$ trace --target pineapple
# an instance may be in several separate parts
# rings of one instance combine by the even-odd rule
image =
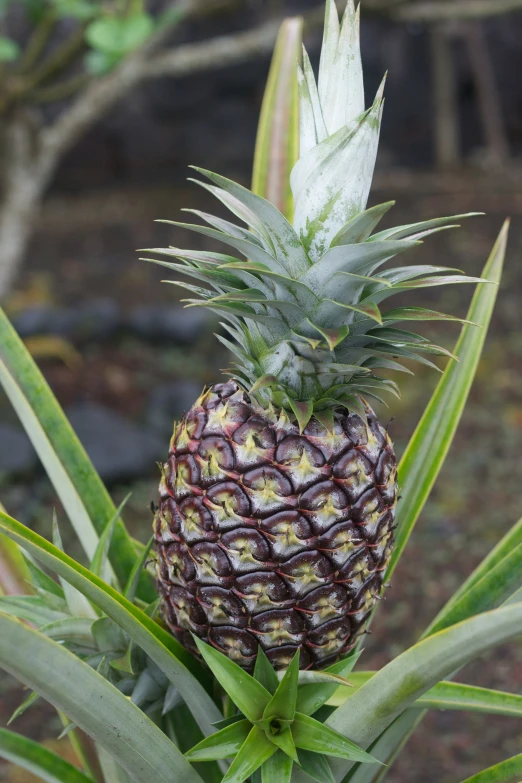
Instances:
[[[417,334],[398,327],[403,322],[456,318],[417,307],[382,308],[389,296],[411,289],[477,280],[440,266],[384,266],[390,259],[417,246],[421,238],[453,224],[456,218],[444,218],[374,232],[393,202],[366,208],[376,158],[383,104],[383,82],[370,109],[365,110],[359,39],[359,13],[349,1],[341,24],[333,0],[328,0],[317,83],[305,50],[298,72],[300,103],[300,157],[290,176],[295,208],[293,226],[271,203],[224,177],[198,169],[210,182],[204,184],[246,227],[194,210],[207,226],[175,223],[223,243],[233,254],[154,248],[164,258],[158,262],[195,281],[176,283],[189,291],[188,306],[204,306],[224,317],[221,341],[238,359],[229,381],[206,390],[175,429],[160,486],[160,503],[153,523],[158,557],[157,574],[167,623],[175,636],[188,648],[196,651],[193,635],[207,641],[246,669],[252,671],[260,645],[276,669],[286,668],[299,649],[301,668],[323,668],[353,648],[380,593],[392,548],[397,487],[396,461],[392,443],[368,402],[399,391],[387,373],[409,371],[402,361],[415,361],[437,367],[426,357],[451,354]]]

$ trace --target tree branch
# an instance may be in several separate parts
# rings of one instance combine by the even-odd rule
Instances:
[[[396,21],[415,21],[428,23],[437,21],[473,19],[501,15],[522,9],[522,0],[421,0],[417,2],[405,4],[391,10],[389,15]],[[389,3],[380,1],[372,3],[373,9],[385,11],[389,8]]]
[[[225,67],[253,57],[271,52],[280,24],[279,20],[267,23],[253,30],[214,38],[208,41],[180,46],[158,55],[151,60],[149,53],[154,47],[150,44],[127,58],[115,71],[89,85],[59,117],[52,126],[42,131],[39,158],[39,167],[50,175],[60,157],[75,143],[78,138],[114,105],[144,80],[161,76],[180,77],[218,67]]]

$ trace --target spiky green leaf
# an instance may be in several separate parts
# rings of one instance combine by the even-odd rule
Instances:
[[[218,681],[243,714],[252,722],[261,719],[265,708],[270,700],[270,694],[263,686],[243,669],[216,649],[194,636],[194,640],[200,653]]]
[[[252,728],[251,723],[247,720],[243,719],[234,723],[207,737],[185,753],[185,757],[190,761],[208,761],[228,758],[236,755],[247,738]]]

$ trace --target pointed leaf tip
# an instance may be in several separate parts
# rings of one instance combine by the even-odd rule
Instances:
[[[218,681],[246,718],[252,722],[261,719],[264,710],[271,697],[270,693],[256,680],[237,664],[216,649],[192,634],[195,643],[200,653]]]
[[[266,706],[263,715],[263,719],[269,718],[275,716],[283,720],[293,720],[295,715],[299,673],[299,650],[297,650],[292,660],[274,694]]]
[[[313,414],[313,401],[298,401],[289,399],[288,403],[290,407],[295,415],[301,431],[302,433],[310,420]]]

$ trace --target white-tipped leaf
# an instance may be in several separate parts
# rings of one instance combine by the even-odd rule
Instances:
[[[341,228],[361,211],[365,209],[371,185],[377,152],[383,104],[383,83],[379,89],[373,107],[358,120],[342,128],[308,152],[298,162],[291,173],[291,186],[295,201],[294,226],[313,262],[321,257]]]

